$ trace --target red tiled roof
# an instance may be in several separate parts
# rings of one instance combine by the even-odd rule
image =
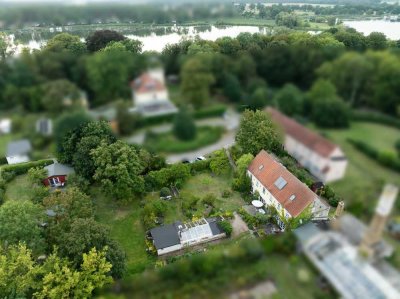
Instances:
[[[317,153],[321,156],[325,157],[329,157],[332,153],[337,147],[337,146],[318,134],[307,128],[303,126],[291,118],[288,117],[277,110],[268,106],[265,111],[270,114],[273,122],[282,127],[285,133],[298,141],[311,150]]]
[[[162,91],[166,89],[163,83],[156,79],[152,77],[147,73],[143,73],[142,75],[131,82],[131,87],[134,89],[135,93],[143,93],[155,91]]]
[[[266,151],[262,150],[253,160],[249,166],[248,169],[260,182],[278,201],[290,214],[292,217],[296,217],[313,202],[317,195],[311,190],[295,176],[288,171],[285,167],[278,162],[270,155]],[[280,190],[274,184],[280,176],[288,183]],[[291,200],[290,197],[295,194],[295,199]]]

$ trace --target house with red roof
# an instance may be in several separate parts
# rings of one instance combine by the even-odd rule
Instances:
[[[149,70],[131,82],[132,96],[134,105],[130,112],[137,112],[145,117],[149,117],[170,114],[176,113],[178,110],[174,104],[169,99],[169,95],[165,83],[164,71],[160,68],[158,69],[153,69]]]
[[[301,225],[303,219],[309,218],[317,220],[324,220],[328,218],[330,207],[328,203],[317,195],[295,176],[290,172],[273,156],[262,150],[253,160],[247,169],[247,173],[251,180],[253,194],[258,194],[266,207],[274,207],[278,213],[278,224],[283,230],[285,227],[285,222],[298,218]]]
[[[341,148],[325,138],[309,129],[275,109],[270,107],[267,107],[266,111],[277,126],[281,128],[284,133],[284,144],[286,151],[298,161],[301,165],[309,170],[311,174],[312,174],[323,182],[332,182],[343,178],[345,174],[348,162]]]

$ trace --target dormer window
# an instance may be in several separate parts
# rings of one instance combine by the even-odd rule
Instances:
[[[296,198],[296,195],[292,194],[289,199],[292,201]]]

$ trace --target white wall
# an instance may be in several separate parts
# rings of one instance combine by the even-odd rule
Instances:
[[[320,179],[325,182],[331,182],[340,179],[344,177],[347,165],[347,160],[339,161],[334,161],[330,158],[335,157],[344,157],[344,153],[337,147],[332,154],[328,157],[324,157],[311,150],[295,139],[290,136],[286,135],[285,140],[285,147],[289,154],[296,158],[299,163],[304,167],[308,169],[312,174]],[[324,173],[322,171],[325,167],[329,167],[328,172]]]
[[[6,157],[6,159],[9,165],[10,164],[16,164],[25,162],[29,162],[30,160],[28,156],[26,155],[18,155],[20,156],[16,156]]]
[[[158,255],[161,255],[169,253],[180,250],[181,248],[182,250],[182,246],[181,244],[177,244],[177,245],[172,246],[161,249],[158,249],[157,252]]]
[[[155,91],[143,93],[134,93],[133,96],[134,106],[144,106],[152,104],[161,103],[167,101],[169,101],[168,92],[165,90],[161,91]]]

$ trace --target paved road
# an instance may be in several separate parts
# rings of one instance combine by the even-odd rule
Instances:
[[[193,160],[197,157],[201,156],[205,156],[216,150],[226,147],[231,146],[234,142],[237,127],[238,127],[240,119],[240,114],[232,109],[228,109],[224,116],[215,118],[204,119],[196,121],[196,125],[201,126],[207,125],[210,126],[223,126],[227,131],[222,137],[219,141],[211,145],[189,152],[177,154],[171,154],[166,157],[168,163],[175,163],[183,160],[184,159]],[[134,135],[126,139],[128,143],[143,144],[145,137],[146,131],[151,131],[156,133],[160,133],[170,131],[172,128],[172,123],[167,123],[169,124],[164,124],[147,128],[140,131]]]

